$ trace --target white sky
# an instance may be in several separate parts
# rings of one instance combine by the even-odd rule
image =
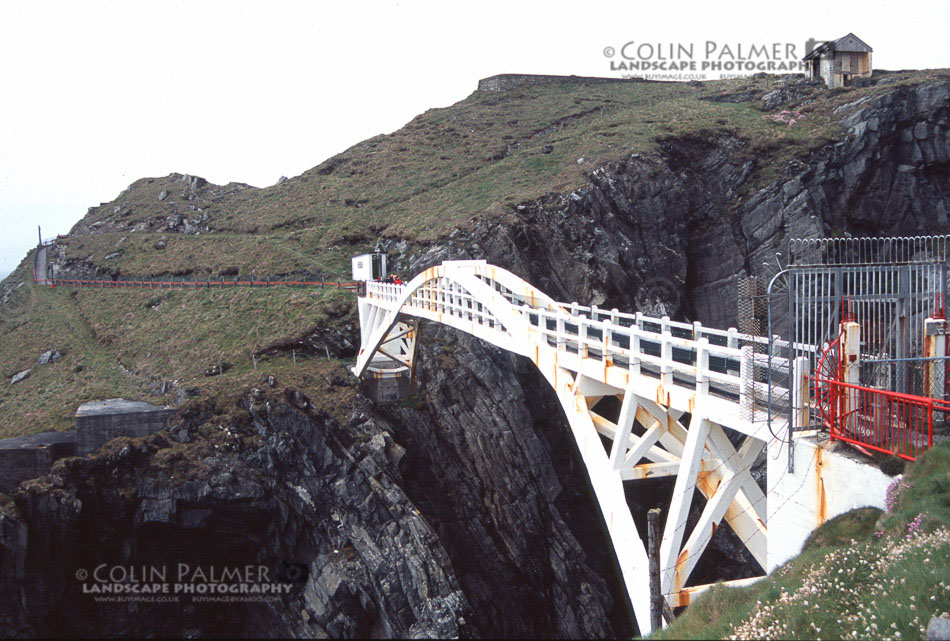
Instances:
[[[877,3],[847,0],[833,2],[636,2],[630,1],[464,2],[411,0],[368,2],[206,2],[86,1],[56,2],[0,0],[0,276],[13,269],[36,240],[36,224],[42,224],[45,237],[67,232],[90,206],[111,200],[136,178],[179,172],[200,175],[216,183],[239,181],[262,187],[300,173],[363,139],[396,129],[425,109],[452,104],[474,91],[478,78],[505,72],[615,76],[603,51],[630,42],[695,43],[699,56],[707,40],[730,44],[797,43],[802,56],[807,38],[832,39],[852,31],[874,47],[873,66],[886,69],[950,67],[950,49],[946,36],[950,7],[947,1]]]

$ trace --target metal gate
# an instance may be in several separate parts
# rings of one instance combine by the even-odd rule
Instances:
[[[837,336],[843,310],[861,324],[861,361],[866,364],[868,378],[861,380],[878,387],[904,393],[923,393],[917,383],[923,379],[916,374],[924,360],[924,320],[943,307],[950,253],[950,236],[904,238],[814,239],[794,239],[789,241],[788,296],[789,303],[788,328],[792,344],[800,346],[795,354],[811,358],[813,372],[817,365],[815,353],[803,347],[821,345]]]

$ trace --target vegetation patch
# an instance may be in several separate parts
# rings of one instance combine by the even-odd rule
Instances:
[[[715,587],[701,597],[656,638],[685,639],[841,639],[922,638],[930,618],[950,611],[950,484],[950,444],[940,444],[909,465],[906,478],[896,481],[889,493],[887,513],[865,507],[830,520],[810,536],[802,553],[756,584],[743,588]]]

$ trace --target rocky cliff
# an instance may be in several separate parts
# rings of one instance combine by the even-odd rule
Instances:
[[[696,319],[715,327],[736,326],[736,279],[774,270],[774,253],[785,251],[785,240],[830,235],[929,235],[950,230],[950,81],[903,88],[838,107],[845,136],[781,167],[778,178],[749,193],[770,156],[750,148],[750,142],[725,130],[662,139],[658,153],[629,155],[591,171],[585,187],[518,205],[516,222],[484,222],[445,241],[403,255],[397,265],[410,274],[448,257],[485,258],[520,275],[559,300],[589,301],[608,308],[637,309]],[[747,101],[763,99],[753,92],[735,98]],[[400,244],[391,241],[386,245],[399,256]]]
[[[530,364],[443,328],[424,327],[419,394],[386,408],[360,397],[341,363],[314,390],[267,382],[265,371],[250,385],[234,383],[186,402],[175,428],[142,441],[115,441],[97,457],[61,461],[51,476],[22,488],[0,515],[0,585],[0,633],[21,635],[406,636],[606,637],[633,633],[621,583],[567,427],[554,398]],[[512,270],[555,297],[694,319],[725,328],[736,323],[736,279],[761,272],[788,237],[836,234],[920,234],[948,231],[950,84],[945,77],[867,94],[835,107],[842,134],[813,144],[807,154],[776,162],[781,150],[763,147],[730,125],[656,137],[654,150],[621,154],[590,169],[580,187],[519,200],[505,216],[480,218],[427,240],[386,232],[382,241],[397,269],[406,275],[450,258],[483,258]],[[75,575],[102,563],[132,566],[176,564],[305,566],[304,579],[277,601],[266,603],[90,603]],[[318,327],[264,347],[273,351],[300,344],[345,360],[358,343],[353,324],[336,322],[329,337]],[[782,87],[716,94],[717,104],[761,103],[766,114],[799,103],[816,89],[798,80]],[[734,578],[751,570],[722,527],[695,579]],[[659,482],[629,500],[637,513],[662,502],[670,487]],[[350,160],[344,158],[304,177],[330,176]],[[79,226],[86,238],[96,238],[92,223]],[[217,219],[211,214],[200,222],[213,229]],[[506,100],[504,86],[491,99]]]

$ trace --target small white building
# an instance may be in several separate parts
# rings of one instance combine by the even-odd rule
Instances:
[[[855,85],[858,78],[870,78],[872,70],[871,61],[872,48],[852,33],[835,40],[826,42],[814,49],[803,58],[810,79],[823,79],[828,88],[846,87]]]
[[[354,281],[364,281],[379,280],[383,278],[387,275],[386,254],[377,251],[373,253],[367,253],[352,257],[351,261],[352,271],[352,277]]]

